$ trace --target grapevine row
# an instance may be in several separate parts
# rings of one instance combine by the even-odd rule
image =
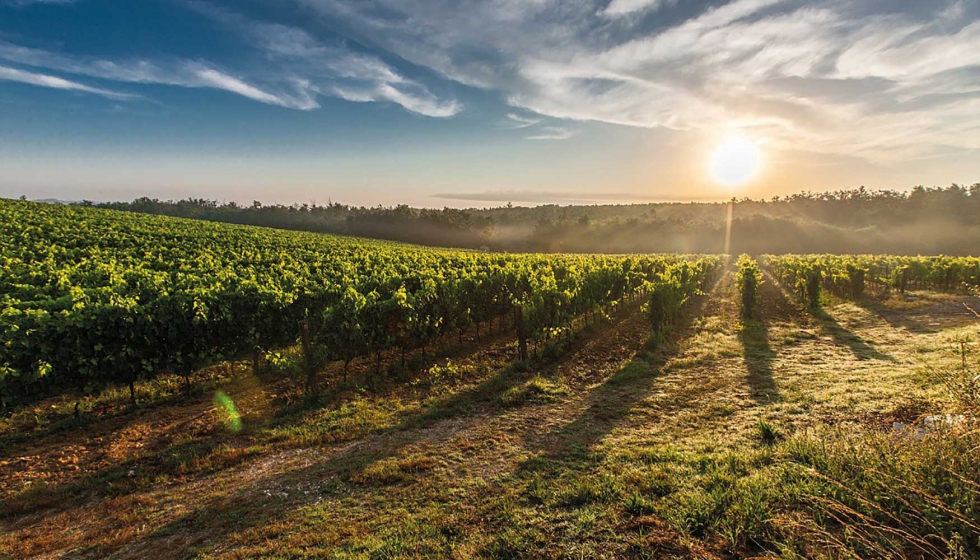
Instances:
[[[819,294],[822,289],[844,299],[858,299],[866,295],[885,295],[894,290],[902,293],[911,289],[925,289],[937,291],[961,291],[976,290],[980,285],[980,257],[910,257],[879,255],[764,255],[763,263],[782,283],[795,290],[803,302],[813,307],[819,304]]]

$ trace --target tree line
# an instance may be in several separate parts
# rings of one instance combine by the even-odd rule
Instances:
[[[516,207],[512,205],[480,209],[418,209],[404,205],[368,207],[351,206],[333,202],[325,204],[264,205],[258,200],[249,205],[203,199],[167,201],[142,197],[131,202],[81,203],[127,211],[314,232],[344,234],[437,246],[506,251],[563,252],[652,252],[717,253],[723,251],[728,203],[659,203],[616,205]],[[916,187],[908,191],[854,189],[820,193],[806,192],[766,200],[736,199],[730,252],[755,254],[812,253],[882,253],[902,255],[930,254],[975,255],[980,236],[980,183],[970,186]]]

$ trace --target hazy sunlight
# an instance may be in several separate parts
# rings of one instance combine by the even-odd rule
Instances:
[[[751,140],[738,136],[733,136],[726,139],[712,154],[709,166],[712,177],[720,183],[730,187],[744,184],[755,175],[761,165],[761,157],[759,149]]]

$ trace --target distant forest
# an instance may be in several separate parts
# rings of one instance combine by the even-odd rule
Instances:
[[[339,204],[264,205],[257,200],[248,206],[202,199],[166,201],[141,197],[133,202],[81,203],[119,210],[294,230],[344,234],[437,246],[520,252],[683,252],[714,253],[723,252],[728,203],[664,203],[575,206],[499,207],[483,209],[418,209],[405,206],[358,207]],[[765,200],[742,199],[734,202],[731,253],[864,253],[980,255],[980,183],[967,187],[954,184],[946,188],[917,187],[907,192],[858,189],[821,193],[808,192]]]

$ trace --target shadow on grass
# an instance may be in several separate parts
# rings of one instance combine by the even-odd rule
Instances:
[[[848,347],[853,354],[860,360],[866,360],[873,359],[894,362],[894,358],[880,352],[858,335],[846,329],[832,316],[822,308],[809,309],[809,314],[815,319],[822,334],[831,336],[836,345]],[[763,298],[765,307],[770,303],[775,303],[776,316],[772,317],[766,315],[767,319],[793,316],[785,311],[790,301],[790,297],[785,290],[768,271],[765,273],[767,281],[764,285]],[[746,347],[746,354],[750,349]],[[767,290],[765,286],[771,286]],[[859,303],[863,308],[864,304]]]
[[[143,557],[158,549],[166,542],[166,557],[187,557],[211,543],[218,542],[235,533],[262,527],[325,495],[329,495],[345,484],[352,484],[355,477],[373,464],[398,456],[401,451],[418,442],[436,437],[451,437],[465,426],[455,426],[444,435],[427,430],[445,420],[454,419],[475,411],[496,415],[507,409],[500,398],[505,392],[530,378],[531,374],[523,364],[513,364],[498,370],[482,382],[439,400],[424,410],[404,417],[396,425],[374,430],[336,451],[324,449],[326,457],[309,466],[262,476],[247,482],[231,491],[231,495],[205,498],[201,505],[147,535],[139,542],[127,544],[117,552],[124,556]],[[91,475],[77,482],[47,489],[36,501],[20,499],[0,505],[8,515],[20,515],[65,503],[94,499],[107,494],[117,495],[146,490],[146,485],[119,483],[126,480],[127,470],[134,464],[129,463]],[[589,341],[591,330],[567,341],[568,347],[558,360],[567,360]],[[155,464],[165,464],[164,453],[173,454],[184,450],[166,450],[150,461]],[[192,442],[186,452],[210,452],[212,446],[200,449]],[[467,420],[471,422],[485,421],[485,415]],[[274,447],[258,453],[268,454]],[[534,365],[547,366],[547,362]]]
[[[517,363],[503,368],[484,382],[439,401],[423,411],[408,416],[395,426],[379,431],[317,464],[253,481],[230,497],[218,499],[175,520],[150,534],[142,541],[126,551],[126,555],[139,556],[157,547],[162,539],[167,539],[168,546],[173,546],[172,535],[190,533],[190,538],[184,538],[180,556],[192,552],[199,547],[222,540],[233,534],[258,528],[311,501],[317,497],[344,491],[343,485],[354,483],[355,475],[363,473],[372,465],[395,457],[403,450],[420,441],[431,439],[431,433],[425,430],[445,420],[455,419],[477,410],[496,416],[508,408],[500,399],[505,392],[533,376],[523,364]],[[583,335],[571,342],[567,350],[556,363],[569,359],[589,341]],[[291,491],[305,486],[314,481],[326,481],[314,497]],[[458,426],[443,437],[450,437],[463,428]],[[286,492],[268,494],[266,488],[275,488]],[[472,417],[471,422],[486,421],[485,417]],[[549,366],[547,362],[535,366]]]
[[[753,397],[757,402],[766,403],[778,401],[780,397],[773,375],[772,364],[776,356],[770,345],[767,325],[763,321],[753,320],[745,321],[740,337],[743,348],[743,359],[748,371],[748,382]]]
[[[546,459],[554,461],[586,462],[592,449],[628,417],[635,406],[650,395],[663,366],[681,351],[677,343],[666,343],[648,356],[635,358],[613,374],[591,392],[587,398],[589,405],[576,418],[545,437],[539,447],[546,452]],[[674,338],[686,338],[693,329],[694,320],[701,316],[708,296],[703,294],[692,299],[683,311],[673,330]],[[717,278],[710,291],[714,291],[721,279]]]
[[[892,308],[877,302],[860,302],[859,305],[873,313],[892,327],[898,329],[903,329],[916,334],[934,334],[950,328],[956,328],[977,323],[980,319],[976,309],[980,309],[980,299],[967,296],[953,300],[934,302],[926,306],[908,309]]]
[[[189,392],[182,386],[168,393],[154,394],[148,402],[146,399],[147,385],[161,385],[167,379],[159,378],[143,384],[137,389],[138,395],[142,400],[135,409],[128,402],[128,393],[112,402],[99,406],[107,411],[99,413],[90,411],[80,412],[77,417],[70,414],[63,414],[50,420],[42,427],[14,430],[0,435],[0,458],[19,452],[19,446],[31,444],[44,444],[46,438],[74,432],[83,432],[87,436],[95,432],[107,434],[121,430],[133,423],[143,420],[143,415],[162,408],[197,405],[203,402],[209,402],[214,391],[220,387],[234,387],[242,382],[240,378],[222,378],[218,375],[207,374],[204,378],[196,381]],[[24,405],[21,415],[30,405]],[[161,390],[150,387],[153,392]]]
[[[879,317],[892,327],[898,329],[903,329],[916,334],[935,334],[942,329],[938,326],[929,324],[923,320],[917,320],[916,318],[903,315],[901,312],[891,312],[872,309],[878,317]]]
[[[821,333],[832,337],[836,345],[848,347],[855,357],[861,360],[878,360],[892,362],[896,361],[893,357],[880,352],[858,335],[842,326],[837,320],[823,309],[822,308],[811,311],[811,315],[817,320]]]
[[[363,439],[332,454],[329,448],[324,450],[327,457],[310,466],[262,476],[232,490],[230,496],[222,495],[206,498],[200,506],[149,533],[140,542],[124,544],[120,550],[100,552],[125,557],[185,558],[235,533],[262,527],[282,518],[295,509],[308,505],[319,497],[332,494],[339,481],[348,481],[375,463],[397,456],[400,451],[430,436],[425,429],[485,404],[490,411],[500,408],[496,398],[525,377],[520,367],[508,366],[480,384],[439,402],[422,412],[408,416],[397,425],[372,432]],[[146,477],[171,474],[173,465],[198,456],[205,456],[221,446],[223,442],[211,440],[206,442],[194,441],[100,471],[75,482],[54,486],[41,486],[0,502],[0,517],[16,523],[16,518],[69,505],[76,507],[104,498],[138,493],[155,487],[157,483],[146,484]],[[197,477],[240,464],[243,460],[274,451],[268,449],[192,474]]]

